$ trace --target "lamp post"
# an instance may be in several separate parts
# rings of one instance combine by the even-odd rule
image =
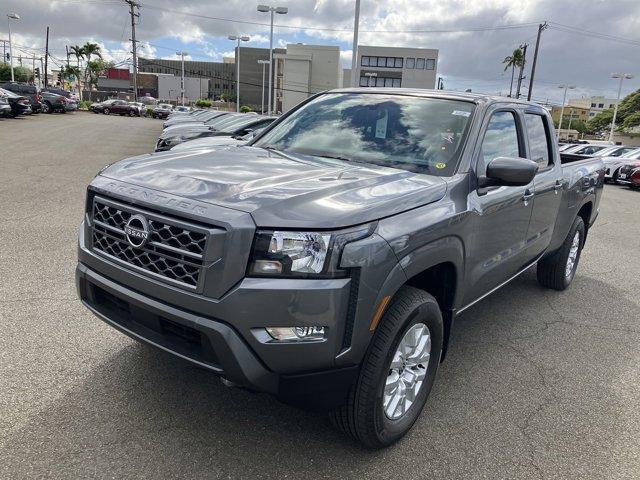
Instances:
[[[240,41],[248,42],[251,38],[247,36],[241,36],[231,35],[227,38],[233,41],[237,41],[237,50],[235,62],[236,62],[236,110],[239,114],[240,108]]]
[[[15,13],[7,13],[8,31],[8,37],[10,54],[11,76],[11,81],[13,82],[15,81],[14,72],[14,60],[12,51],[11,30],[10,25],[12,20],[19,20],[20,16]],[[45,74],[46,76],[46,71]]]
[[[354,31],[352,47],[352,54],[351,77],[351,87],[357,87],[357,80],[356,71],[358,67],[358,52],[357,54],[358,46],[359,17],[360,15],[360,0],[356,0],[354,22]]]
[[[262,65],[262,85],[261,106],[261,114],[265,115],[264,114],[264,102],[265,74],[265,65],[271,63],[267,60],[258,60],[257,63]]]
[[[564,107],[566,102],[567,90],[570,89],[574,89],[575,87],[576,86],[565,84],[563,85],[559,85],[558,88],[560,88],[564,89],[564,92],[562,104],[560,117],[558,126],[557,135],[557,140],[559,140],[560,135],[560,131],[562,128],[562,123],[564,111]]]
[[[185,104],[185,68],[184,59],[185,55],[188,55],[188,53],[183,51],[179,52],[176,52],[176,56],[177,55],[181,57],[181,103],[183,107]]]
[[[270,14],[270,42],[269,65],[268,110],[268,114],[271,115],[272,111],[272,102],[273,80],[273,35],[274,17],[274,13],[283,15],[288,13],[288,8],[284,7],[274,7],[267,5],[258,5],[257,10],[264,13],[269,12]]]
[[[624,79],[629,79],[633,78],[633,75],[626,73],[612,73],[611,78],[620,78],[616,102],[610,131],[609,141],[613,141],[613,137],[618,109],[620,100],[622,85]]]

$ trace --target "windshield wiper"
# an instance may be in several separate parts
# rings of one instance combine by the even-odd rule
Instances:
[[[317,154],[313,153],[315,154],[310,154],[310,155],[324,158],[340,160],[350,162],[354,162],[355,160],[354,159],[343,156],[331,154]]]

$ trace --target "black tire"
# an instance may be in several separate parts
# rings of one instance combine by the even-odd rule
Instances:
[[[136,112],[133,110],[129,110],[129,116],[132,117],[136,116]]]
[[[544,287],[561,291],[566,289],[572,281],[575,275],[585,240],[585,225],[583,219],[578,216],[574,221],[570,230],[561,247],[553,254],[539,261],[537,265],[537,278],[539,283]],[[574,238],[577,234],[579,236],[577,253],[570,274],[566,274],[567,263]]]
[[[42,112],[46,114],[50,114],[53,113],[53,109],[51,103],[47,101],[45,101],[42,105]]]
[[[109,108],[105,108],[103,111],[103,114],[108,115],[110,114],[110,112]]]
[[[400,439],[410,430],[422,411],[434,382],[442,351],[443,325],[441,311],[435,298],[426,292],[416,288],[405,286],[400,289],[393,298],[375,332],[361,366],[359,376],[349,395],[347,403],[331,412],[330,419],[335,426],[370,448],[380,448],[388,446]],[[383,402],[383,393],[391,362],[398,346],[407,331],[418,322],[428,326],[431,337],[431,353],[422,385],[419,389],[415,400],[403,416],[395,420],[388,418],[384,411]]]
[[[612,181],[614,184],[618,184],[618,180],[620,171],[620,168],[619,168],[613,173],[612,177]]]

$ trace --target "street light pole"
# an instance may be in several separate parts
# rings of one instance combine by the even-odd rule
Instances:
[[[267,63],[268,65],[269,61],[267,60],[258,60],[258,64],[262,64],[262,84],[261,105],[261,114],[264,115],[264,103],[265,91],[264,93],[265,85],[265,68]]]
[[[264,13],[269,12],[270,14],[270,42],[269,51],[269,79],[268,102],[268,114],[271,115],[272,111],[272,102],[273,80],[273,37],[274,17],[274,13],[283,15],[288,13],[288,8],[284,7],[274,7],[267,5],[258,5],[257,10]]]
[[[560,132],[562,128],[562,123],[564,111],[564,107],[566,102],[567,90],[570,89],[574,89],[575,87],[576,86],[565,84],[558,87],[564,89],[564,92],[562,104],[560,117],[558,126],[557,135],[557,140],[559,140]]]
[[[7,13],[8,31],[8,35],[10,55],[11,75],[11,81],[13,82],[15,81],[14,72],[14,60],[12,50],[11,30],[10,25],[12,19],[17,20],[21,19],[19,15],[15,13]]]
[[[351,87],[356,87],[356,75],[358,55],[357,53],[358,47],[359,15],[360,17],[360,0],[356,0],[355,11],[354,27],[354,31],[352,47],[352,53],[351,76]]]
[[[231,35],[227,38],[233,41],[237,41],[237,48],[235,61],[236,65],[236,110],[239,114],[240,108],[240,41],[248,42],[251,38],[247,36],[241,36]]]
[[[183,107],[185,104],[185,68],[184,59],[185,55],[188,55],[188,53],[183,51],[179,52],[176,52],[176,56],[177,55],[181,56],[181,103]]]
[[[613,117],[610,130],[609,141],[612,142],[614,133],[616,119],[619,105],[620,101],[621,91],[624,78],[625,79],[629,79],[633,78],[633,75],[626,73],[612,73],[611,78],[620,78],[619,85],[616,103],[615,105]]]

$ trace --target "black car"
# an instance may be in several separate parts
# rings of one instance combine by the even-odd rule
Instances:
[[[90,104],[92,105],[88,108],[93,112],[96,113],[105,113],[105,109],[107,109],[116,102],[119,100],[117,99],[110,99],[102,102]]]
[[[0,84],[0,87],[22,96],[27,97],[30,101],[32,113],[38,113],[42,111],[41,96],[38,87],[24,83],[12,82],[7,82]]]
[[[15,94],[11,91],[1,88],[0,89],[0,93],[9,103],[11,107],[11,111],[10,116],[15,117],[19,115],[27,115],[32,113],[31,105],[29,100],[27,97]]]
[[[11,115],[12,110],[8,100],[4,95],[0,94],[0,117],[7,117]]]
[[[70,110],[77,110],[77,104],[72,100],[60,95],[46,91],[42,91],[41,97],[42,111],[49,114],[55,112],[65,113]]]

